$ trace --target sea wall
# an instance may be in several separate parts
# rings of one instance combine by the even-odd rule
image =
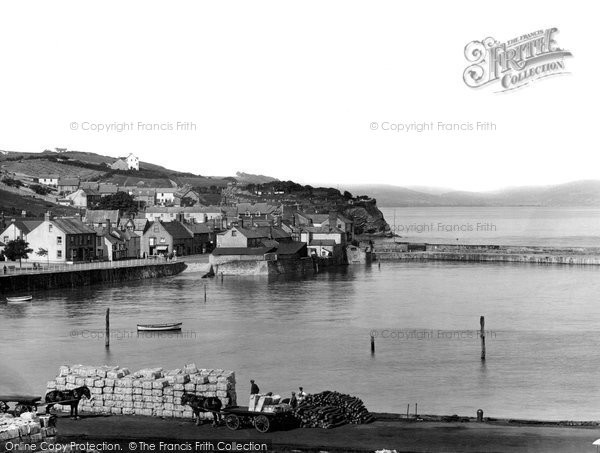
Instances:
[[[124,415],[138,415],[168,418],[193,418],[192,407],[181,405],[181,399],[184,392],[205,397],[219,397],[223,407],[236,406],[235,372],[217,369],[198,369],[195,364],[187,364],[182,369],[166,370],[159,368],[148,368],[131,373],[129,369],[115,366],[91,366],[79,365],[61,366],[57,377],[47,383],[47,391],[58,390],[68,390],[86,385],[93,396],[90,400],[82,398],[77,409],[87,413]],[[70,406],[55,405],[56,409],[70,412]],[[212,414],[200,413],[200,419],[212,419]]]
[[[160,264],[109,268],[54,272],[32,273],[13,275],[0,276],[0,293],[7,293],[19,291],[47,290],[56,288],[86,286],[99,283],[114,283],[126,281],[165,277],[181,273],[187,267],[183,261]]]
[[[377,259],[383,261],[387,260],[446,261],[487,262],[501,262],[543,264],[578,265],[600,265],[600,256],[578,255],[527,254],[507,253],[468,253],[446,252],[389,252],[377,251]]]
[[[326,258],[316,257],[314,258],[287,259],[271,260],[248,260],[224,262],[213,266],[214,272],[217,276],[221,274],[226,275],[251,276],[292,274],[299,275],[309,274],[319,272],[323,269],[331,267],[345,264],[343,257],[333,258]]]

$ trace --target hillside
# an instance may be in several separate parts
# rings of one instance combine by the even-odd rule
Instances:
[[[45,212],[49,210],[58,215],[72,215],[78,212],[76,209],[62,206],[51,203],[39,198],[18,193],[0,188],[0,210],[6,217],[13,216],[21,216],[22,211],[25,210],[28,216],[35,217],[43,216]]]
[[[485,207],[502,206],[579,207],[600,207],[600,181],[592,180],[588,181],[577,181],[559,185],[532,187],[518,187],[489,192],[450,191],[436,194],[436,189],[432,189],[427,193],[398,186],[386,185],[348,185],[343,188],[355,193],[367,193],[377,199],[379,206],[417,207],[438,206],[464,206],[481,206]]]

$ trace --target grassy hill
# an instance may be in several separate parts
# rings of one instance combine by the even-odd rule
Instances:
[[[76,209],[62,206],[47,202],[41,199],[12,192],[0,188],[0,212],[2,212],[7,216],[21,216],[21,211],[26,210],[28,216],[38,217],[43,216],[45,212],[49,210],[58,215],[72,215],[78,212]]]

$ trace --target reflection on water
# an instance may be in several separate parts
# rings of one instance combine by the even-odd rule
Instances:
[[[418,403],[420,413],[473,414],[481,407],[491,417],[599,418],[600,392],[596,357],[599,350],[600,305],[595,302],[600,289],[598,268],[458,263],[384,263],[381,267],[351,266],[306,277],[200,279],[198,274],[185,274],[172,278],[36,293],[31,305],[0,305],[0,337],[3,365],[0,369],[0,393],[40,392],[62,363],[116,364],[134,369],[149,366],[179,367],[192,361],[201,367],[232,369],[237,372],[239,401],[243,402],[249,390],[249,379],[254,378],[262,389],[286,395],[301,385],[310,391],[333,389],[361,396],[372,411],[404,411],[407,404]],[[480,362],[480,338],[450,339],[436,335],[437,331],[478,331],[480,315],[486,316],[486,328],[493,332],[486,337],[487,361]],[[181,334],[137,335],[136,323],[183,321]],[[370,354],[370,331],[424,329],[433,333],[425,338],[376,337],[376,355]],[[111,347],[106,351],[103,336],[106,307],[111,312]]]

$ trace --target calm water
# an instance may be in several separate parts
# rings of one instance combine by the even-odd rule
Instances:
[[[587,246],[600,246],[600,209],[584,208],[533,208],[529,207],[471,208],[449,208],[445,207],[433,208],[398,208],[389,207],[381,209],[387,221],[397,234],[408,240],[416,241],[491,244],[522,245]]]
[[[256,379],[262,390],[285,394],[302,384],[310,392],[333,389],[361,396],[371,410],[403,412],[417,401],[421,413],[473,415],[481,407],[487,416],[592,419],[600,419],[600,272],[599,268],[457,263],[385,263],[380,267],[355,266],[323,273],[309,279],[225,278],[224,282],[198,279],[198,274],[183,274],[176,277],[115,286],[37,293],[31,306],[0,305],[0,392],[39,392],[61,363],[116,364],[136,369],[147,366],[179,367],[191,361],[202,367],[233,369],[237,372],[239,401],[247,399],[250,378]],[[105,352],[103,340],[78,337],[78,330],[102,329],[106,307],[111,308],[113,331],[133,332],[138,321],[183,320],[184,334],[157,338],[139,338],[133,333],[120,340],[113,338],[109,354]],[[488,361],[481,365],[479,338],[467,338],[479,325],[479,315],[486,315]],[[412,338],[389,338],[396,329],[417,329]],[[376,356],[369,355],[369,331],[378,333]],[[467,331],[464,338],[446,338],[448,331]],[[208,301],[203,302],[203,285],[207,283]],[[445,331],[439,339],[437,329]]]

